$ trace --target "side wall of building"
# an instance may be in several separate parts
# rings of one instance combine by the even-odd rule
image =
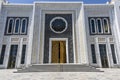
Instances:
[[[120,11],[120,1],[117,1],[113,3],[114,7],[114,14],[113,12],[114,16],[114,19],[113,17],[114,23],[113,25],[117,28],[114,29],[115,33],[115,34],[116,38],[115,36],[116,41],[116,45],[118,50],[119,64],[120,64],[120,52],[119,54],[120,50],[120,13],[119,15]]]
[[[1,66],[0,64],[0,68],[6,68],[8,67],[9,57],[10,53],[11,45],[18,45],[17,53],[16,58],[15,64],[16,62],[15,68],[18,68],[22,66],[27,66],[29,64],[30,64],[31,49],[30,51],[31,48],[31,27],[34,27],[32,26],[32,22],[33,6],[31,5],[15,4],[3,4],[5,5],[0,5],[1,6],[0,13],[0,53],[2,49],[2,45],[6,45],[4,60],[3,64]],[[25,35],[13,35],[15,34],[9,35],[5,34],[7,24],[5,23],[7,23],[7,19],[8,17],[15,18],[28,17],[28,25],[27,34]],[[21,62],[22,51],[22,47],[23,45],[27,45],[26,46],[25,64],[22,65]]]
[[[119,48],[116,47],[118,47],[117,45],[117,41],[116,37],[118,37],[114,34],[116,34],[116,30],[115,32],[116,26],[113,24],[115,24],[114,21],[114,6],[112,5],[107,4],[91,5],[87,4],[89,5],[85,5],[85,20],[87,39],[87,46],[88,48],[89,62],[90,60],[89,64],[96,67],[102,67],[102,61],[100,55],[101,57],[100,53],[100,49],[99,45],[101,44],[105,44],[106,46],[106,53],[108,62],[108,66],[111,67],[118,67],[119,63]],[[90,24],[90,18],[96,19],[99,18],[99,19],[108,18],[109,20],[109,25],[111,28],[111,33],[107,35],[108,34],[91,34],[90,29],[91,29]],[[111,44],[114,44],[115,48],[115,56],[117,60],[117,64],[114,64],[113,61],[112,53],[111,48]],[[96,61],[97,62],[93,63],[92,59],[93,61],[93,56],[91,48],[92,43],[94,46],[95,44],[95,53]],[[95,22],[96,24],[98,23],[96,22]],[[95,29],[97,30],[99,28]],[[98,26],[96,25],[97,28]],[[104,29],[104,26],[102,26],[103,27]],[[103,25],[103,23],[101,24]]]

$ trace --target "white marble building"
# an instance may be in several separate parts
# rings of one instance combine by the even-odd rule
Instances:
[[[34,1],[34,3],[30,4],[25,4],[9,3],[5,0],[0,0],[0,68],[20,68],[24,66],[26,67],[33,64],[85,64],[96,67],[110,68],[115,67],[119,67],[120,65],[120,36],[119,38],[120,30],[120,14],[119,16],[120,10],[120,1],[118,0],[114,0],[109,3],[105,4],[85,4],[82,2],[50,2]]]

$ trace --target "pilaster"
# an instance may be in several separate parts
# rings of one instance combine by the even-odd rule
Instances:
[[[20,68],[21,64],[20,66],[21,62],[20,64],[21,60],[22,48],[22,44],[23,38],[21,38],[19,44],[18,48],[17,59],[16,57],[17,61],[16,64],[16,68]]]
[[[97,63],[99,67],[102,67],[101,63],[101,59],[100,54],[98,41],[98,37],[96,37],[95,40],[95,45],[96,55]]]
[[[7,68],[9,59],[10,52],[11,44],[11,39],[9,37],[6,48],[5,57],[3,58],[5,58],[4,62],[5,68]]]
[[[113,60],[112,56],[111,49],[109,41],[109,38],[107,38],[107,42],[106,49],[107,47],[106,51],[107,49],[107,55],[108,59],[109,67],[113,67]]]

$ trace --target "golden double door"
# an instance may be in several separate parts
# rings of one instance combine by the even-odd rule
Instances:
[[[52,52],[51,56],[52,54],[51,58],[51,62],[54,63],[66,63],[66,41],[52,41]]]

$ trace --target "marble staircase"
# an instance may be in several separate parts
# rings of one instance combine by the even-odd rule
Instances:
[[[22,69],[18,69],[17,73],[18,71],[18,73],[21,72],[100,72],[100,70],[95,68],[96,67],[87,66],[89,65],[75,64],[35,64],[28,67],[29,68]]]

